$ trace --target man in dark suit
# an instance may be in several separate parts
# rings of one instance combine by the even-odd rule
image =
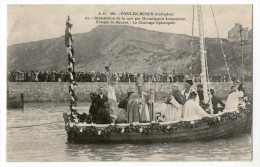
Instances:
[[[96,111],[96,107],[94,101],[97,96],[97,94],[93,92],[91,92],[90,95],[91,101],[91,105],[89,109],[89,113],[92,118],[92,121],[95,122],[96,120],[96,116],[97,112]]]
[[[104,107],[99,108],[97,111],[97,115],[96,122],[94,123],[99,124],[109,124],[113,122],[113,120],[110,113],[110,104],[107,102],[105,102],[104,105]]]
[[[105,94],[104,96],[104,91],[105,91],[103,87],[100,87],[99,89],[99,93],[95,99],[94,100],[95,111],[99,111],[97,110],[101,108],[105,108],[105,107],[104,103],[107,102],[108,102],[108,98]]]
[[[213,111],[214,109],[213,113],[216,114],[220,111],[221,113],[225,107],[225,105],[221,100],[221,99],[214,95],[214,89],[210,89],[211,97],[212,95],[211,99],[213,107]],[[218,105],[219,103],[222,107],[219,108]]]

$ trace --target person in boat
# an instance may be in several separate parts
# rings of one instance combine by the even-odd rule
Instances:
[[[111,71],[111,64],[108,64],[110,65],[105,67],[106,72],[105,74],[107,79],[108,97],[108,101],[110,104],[110,109],[117,118],[118,121],[122,122],[126,122],[127,118],[127,114],[126,110],[123,109],[118,107],[117,102],[117,100],[114,85],[116,81],[115,80]]]
[[[98,91],[99,91],[99,93],[96,98],[95,97],[93,104],[94,102],[93,107],[94,105],[94,111],[98,112],[97,111],[101,108],[104,108],[105,107],[104,104],[106,102],[108,102],[108,98],[105,94],[104,96],[105,89],[102,87],[100,87]]]
[[[208,109],[208,105],[209,104],[205,103],[204,98],[203,85],[202,84],[198,84],[197,87],[197,92],[199,99],[199,105],[205,110],[207,107]]]
[[[134,93],[130,95],[128,102],[127,109],[128,119],[128,123],[139,122],[140,122],[141,118],[140,120],[140,115],[139,108],[140,110],[141,99],[139,95],[135,93]]]
[[[181,118],[182,106],[183,105],[181,105],[171,96],[168,97],[164,96],[163,99],[163,104],[161,104],[161,109],[160,107],[161,115],[161,116],[166,119],[163,120],[171,121],[175,121]]]
[[[197,91],[192,88],[193,84],[193,81],[191,80],[186,80],[185,85],[184,84],[185,89],[181,92],[184,97],[185,101],[185,102],[190,99],[190,96],[191,92],[195,92],[197,94]],[[200,97],[196,96],[195,102],[198,104],[199,104],[199,98]]]
[[[138,95],[141,96],[142,96],[142,87],[144,83],[143,75],[138,73],[136,80],[136,84],[138,91]]]
[[[108,64],[110,65],[105,67],[106,72],[105,73],[107,80],[108,96],[109,102],[113,105],[117,105],[117,101],[115,92],[114,83],[115,83],[113,75],[111,71],[111,64]]]
[[[128,92],[127,95],[127,97],[120,101],[118,105],[118,108],[121,108],[127,110],[127,106],[129,98],[132,93],[135,93],[133,92]]]
[[[196,101],[196,97],[198,96],[196,92],[191,92],[190,95],[190,97],[188,101],[187,100],[185,104],[184,104],[182,113],[181,117],[184,119],[199,119],[203,117],[209,116],[209,114],[204,111]]]
[[[174,85],[172,87],[172,95],[175,99],[180,105],[184,105],[185,101],[185,99],[181,92],[179,91],[178,86]]]
[[[197,87],[197,91],[200,103],[200,106],[202,104],[204,100],[203,91],[203,85],[202,84],[198,84]]]
[[[150,119],[149,105],[148,107],[149,98],[149,94],[147,91],[143,91],[143,95],[141,96],[140,96],[136,93],[132,93],[129,98],[127,107],[127,111],[128,117],[127,116],[128,123],[139,122],[149,122],[151,118]]]
[[[104,106],[100,107],[97,111],[95,123],[98,124],[109,124],[113,122],[113,118],[115,118],[115,116],[111,115],[110,112],[110,105],[107,101],[106,103],[105,101]]]
[[[244,91],[243,86],[240,85],[238,90],[237,86],[231,86],[231,91],[228,96],[223,112],[232,112],[237,110],[238,108],[239,102],[241,97],[242,98],[244,94]]]
[[[93,92],[90,93],[91,104],[89,110],[89,114],[91,117],[93,122],[95,122],[96,118],[97,110],[96,112],[96,107],[94,101],[97,96],[97,94]]]
[[[210,89],[211,97],[212,104],[213,108],[213,114],[217,114],[218,112],[222,112],[225,107],[225,105],[222,101],[221,99],[216,96],[215,97],[214,90],[215,89]],[[218,104],[222,106],[223,107],[218,107]]]

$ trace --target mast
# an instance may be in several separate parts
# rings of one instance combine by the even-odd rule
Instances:
[[[201,82],[203,85],[203,94],[205,103],[208,103],[209,101],[208,88],[207,81],[206,64],[205,54],[206,52],[204,46],[204,36],[203,29],[202,16],[201,5],[197,5],[198,18],[199,30],[200,46],[200,50],[201,66]]]
[[[76,85],[75,75],[76,77],[75,68],[75,63],[74,52],[72,44],[73,44],[73,40],[71,32],[71,29],[73,25],[70,22],[70,16],[68,16],[66,24],[65,37],[65,42],[66,50],[68,58],[68,67],[67,67],[70,78],[69,83],[70,83],[69,87],[70,99],[70,107],[71,115],[75,113],[77,113],[77,111],[75,108],[77,105],[77,99],[76,92],[75,94],[77,83]]]
[[[241,64],[241,69],[242,73],[240,74],[242,74],[241,81],[241,83],[244,75],[244,63],[243,48],[243,41],[242,34],[243,30],[242,25],[239,25],[240,40],[241,52],[241,59],[242,57]]]

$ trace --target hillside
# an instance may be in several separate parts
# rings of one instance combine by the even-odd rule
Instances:
[[[76,71],[104,71],[104,67],[110,62],[112,63],[113,71],[120,72],[132,71],[145,72],[161,72],[161,69],[165,67],[169,70],[176,69],[177,72],[185,72],[189,70],[191,49],[191,36],[151,31],[145,29],[127,26],[99,26],[87,33],[74,34],[74,45],[76,60]],[[64,36],[61,37],[34,42],[13,45],[8,47],[7,53],[8,65],[8,70],[51,70],[66,70],[67,64],[67,58],[64,43]],[[209,72],[226,72],[224,61],[219,43],[217,39],[207,38],[206,43],[207,52],[208,56]],[[223,39],[224,50],[227,56],[227,61],[231,72],[238,72],[241,67],[241,62],[240,45],[236,43],[229,43],[227,40]],[[196,73],[200,73],[199,44],[199,40],[196,36],[194,39],[194,50],[195,54],[193,57],[193,69]],[[246,45],[244,49],[245,67],[248,72],[252,73],[252,45]]]

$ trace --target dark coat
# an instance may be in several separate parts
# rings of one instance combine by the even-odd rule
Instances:
[[[96,121],[97,110],[96,112],[97,106],[96,108],[95,104],[93,100],[89,109],[89,114],[91,115],[93,123],[94,122]]]
[[[103,96],[102,100],[100,96],[101,95],[97,95],[97,96],[94,100],[95,111],[98,111],[98,109],[103,108],[105,108],[104,103],[107,102],[108,102],[108,97],[104,95]]]
[[[183,96],[179,90],[177,90],[172,93],[174,94],[172,94],[175,99],[179,104],[184,105],[185,101],[185,97]]]
[[[118,105],[118,108],[121,108],[127,110],[128,100],[128,98],[126,98],[121,101],[120,102]]]
[[[112,118],[111,120],[110,114],[108,110],[102,107],[103,108],[99,108],[97,112],[96,119],[95,123],[98,124],[108,124],[112,123]]]
[[[203,91],[197,91],[199,98],[201,104],[204,99]]]
[[[219,104],[224,108],[225,108],[225,104],[217,97],[214,95],[213,95],[211,99],[213,107],[214,113],[217,113],[219,111],[218,104]]]

